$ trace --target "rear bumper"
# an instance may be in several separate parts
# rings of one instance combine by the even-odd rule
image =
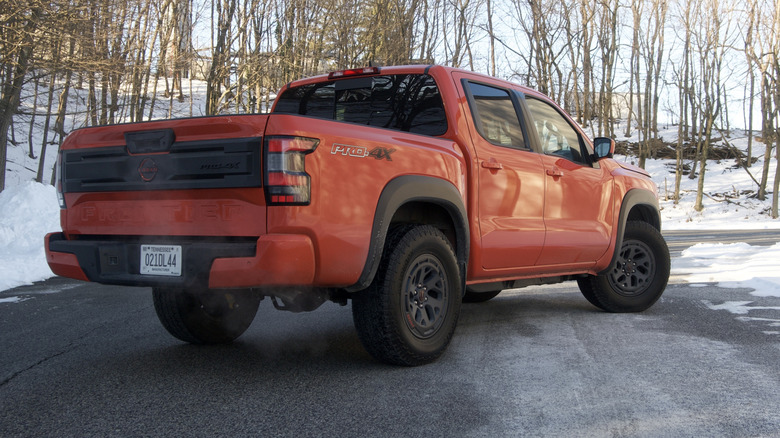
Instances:
[[[106,284],[146,286],[198,288],[224,288],[311,285],[315,271],[315,261],[313,245],[309,237],[300,235],[265,235],[254,241],[168,241],[158,238],[151,241],[95,240],[66,240],[63,233],[52,233],[47,235],[45,244],[48,263],[54,273],[61,276]],[[184,262],[181,276],[173,277],[140,274],[140,246],[145,243],[181,245]]]
[[[313,284],[315,272],[315,256],[312,241],[308,236],[300,235],[271,234],[262,236],[257,240],[255,254],[250,257],[215,259],[210,271],[209,288],[236,287],[289,286],[307,286]]]
[[[73,253],[64,251],[51,251],[50,244],[64,239],[63,233],[50,233],[45,236],[45,246],[47,262],[53,273],[59,276],[76,279],[84,281],[90,280],[82,269],[77,256]]]

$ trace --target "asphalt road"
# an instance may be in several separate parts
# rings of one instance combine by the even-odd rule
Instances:
[[[446,354],[435,364],[416,368],[398,368],[377,363],[361,347],[352,325],[350,308],[328,303],[313,313],[293,314],[276,311],[268,300],[263,302],[251,329],[235,343],[227,346],[201,347],[184,344],[169,336],[156,319],[150,289],[103,286],[56,278],[49,281],[0,293],[0,437],[171,436],[290,436],[359,436],[450,437],[473,436],[670,436],[778,436],[780,432],[780,297],[754,297],[749,290],[671,284],[658,304],[642,314],[607,314],[588,304],[572,283],[507,291],[487,303],[464,305],[455,339]],[[673,252],[701,239],[701,234],[668,234]],[[723,310],[736,301],[743,315]],[[780,240],[777,232],[764,237],[766,245]]]

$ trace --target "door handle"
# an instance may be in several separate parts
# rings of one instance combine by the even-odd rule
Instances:
[[[552,169],[547,169],[546,172],[547,175],[555,177],[562,177],[563,175],[563,173],[559,168],[555,167]]]
[[[494,170],[498,170],[503,169],[503,165],[499,162],[493,159],[489,160],[491,161],[483,161],[481,164],[482,167],[488,169]]]

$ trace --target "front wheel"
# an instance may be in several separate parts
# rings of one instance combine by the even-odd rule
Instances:
[[[431,226],[404,226],[393,229],[389,234],[378,271],[371,285],[365,290],[355,294],[352,301],[353,319],[361,342],[371,355],[386,363],[409,366],[423,365],[434,361],[444,352],[454,333],[459,314],[462,295],[461,279],[455,254],[448,240],[439,230]]]
[[[670,256],[666,242],[658,230],[645,222],[632,221],[627,222],[622,244],[613,266],[601,275],[578,279],[579,288],[587,300],[599,308],[611,312],[640,312],[652,306],[661,296],[667,284],[670,273]]]
[[[216,344],[229,343],[245,332],[256,315],[262,296],[250,290],[214,290],[194,291],[179,289],[153,288],[154,306],[159,319],[169,333],[180,340],[195,344]]]

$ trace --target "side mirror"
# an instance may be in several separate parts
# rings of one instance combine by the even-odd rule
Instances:
[[[615,150],[615,143],[613,139],[604,137],[599,137],[594,139],[593,146],[594,144],[594,160],[597,161],[603,158],[612,158],[614,154]]]

